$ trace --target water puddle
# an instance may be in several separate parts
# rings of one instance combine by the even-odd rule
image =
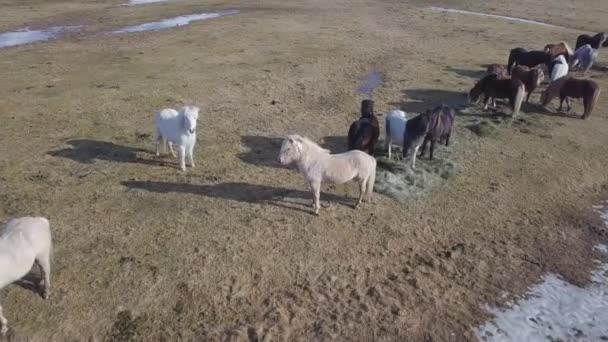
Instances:
[[[132,6],[148,4],[155,3],[167,2],[169,0],[129,0],[128,4],[124,4],[123,6]]]
[[[358,92],[364,94],[371,94],[375,89],[381,85],[383,81],[381,72],[376,71],[372,71],[361,79],[364,84],[357,89]]]
[[[563,27],[549,24],[530,20],[512,17],[496,15],[488,14],[477,12],[473,12],[461,10],[430,6],[432,10],[450,13],[466,14],[471,15],[481,16],[500,19],[513,21],[531,24],[539,25],[547,27],[558,28],[565,28]]]
[[[27,28],[16,31],[0,33],[0,48],[2,48],[20,45],[41,41],[45,41],[56,38],[62,33],[72,31],[78,30],[81,26],[64,26],[62,27],[53,27],[42,30],[30,30]]]
[[[239,14],[239,10],[227,10],[225,11],[221,11],[187,15],[171,18],[156,22],[152,22],[128,27],[118,30],[109,32],[113,34],[148,31],[154,31],[187,25],[195,21],[211,19],[229,15]]]
[[[591,276],[591,283],[583,288],[574,285],[565,281],[555,274],[549,274],[544,276],[541,283],[531,287],[524,299],[519,300],[510,307],[506,309],[486,307],[488,311],[494,314],[496,318],[478,328],[475,333],[480,341],[604,341],[608,339],[608,263],[597,262],[597,266]],[[593,207],[601,216],[608,228],[608,205]],[[608,255],[608,246],[600,244],[594,247],[594,251]]]

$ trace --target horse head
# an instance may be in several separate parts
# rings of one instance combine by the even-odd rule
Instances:
[[[279,163],[286,165],[290,164],[295,161],[301,159],[302,154],[304,138],[298,135],[288,135],[283,142],[278,158]]]
[[[366,99],[361,102],[361,117],[369,117],[374,115],[374,101],[370,99]]]
[[[185,130],[191,134],[194,134],[195,132],[196,127],[199,114],[199,107],[193,106],[184,106],[182,110],[183,114],[183,123]]]

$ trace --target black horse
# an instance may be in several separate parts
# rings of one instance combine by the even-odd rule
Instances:
[[[522,48],[516,48],[511,50],[509,55],[507,69],[508,73],[511,74],[513,66],[517,65],[521,65],[533,68],[541,64],[546,64],[548,67],[552,60],[552,57],[550,53],[543,51],[528,51]]]
[[[376,116],[374,114],[374,101],[367,99],[362,101],[361,106],[361,118],[351,124],[348,133],[348,149],[353,150],[357,149],[366,152],[372,156],[374,153],[374,149],[379,137],[379,123]]]
[[[593,48],[598,50],[601,46],[608,47],[608,41],[605,33],[601,32],[593,36],[588,35],[586,34],[582,34],[577,37],[576,45],[575,50],[584,45],[589,44]]]

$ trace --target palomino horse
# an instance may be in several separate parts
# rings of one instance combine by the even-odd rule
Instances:
[[[385,131],[386,135],[385,142],[385,148],[387,149],[388,157],[391,160],[392,152],[392,145],[395,144],[399,146],[403,147],[406,132],[406,128],[407,118],[405,112],[398,110],[392,110],[385,118]]]
[[[556,44],[548,44],[544,47],[544,51],[550,54],[553,59],[557,57],[558,56],[562,55],[566,58],[567,62],[573,54],[573,50],[571,48],[566,42],[563,41]]]
[[[360,150],[355,150],[340,154],[330,154],[329,150],[324,149],[309,139],[298,135],[289,135],[283,142],[278,158],[280,163],[284,165],[295,163],[308,182],[313,193],[313,205],[314,213],[318,215],[320,207],[320,191],[322,182],[341,184],[354,179],[359,183],[360,194],[356,206],[360,204],[364,199],[371,202],[371,198],[375,181],[376,167],[376,159]]]
[[[510,51],[508,62],[507,69],[510,75],[512,69],[514,65],[521,65],[533,68],[540,64],[544,64],[548,66],[552,59],[552,57],[550,53],[543,51],[528,51],[522,48],[515,48]]]
[[[598,54],[598,50],[593,48],[589,43],[578,48],[575,52],[572,59],[571,70],[583,70],[583,73],[586,73],[591,67],[595,61]]]
[[[608,41],[605,33],[601,32],[593,36],[585,34],[580,34],[577,38],[575,49],[579,49],[582,45],[583,46],[587,44],[591,45],[591,47],[598,50],[601,46],[608,47]]]
[[[403,147],[403,158],[405,159],[410,154],[412,155],[411,162],[412,169],[415,169],[416,158],[418,150],[423,143],[429,131],[430,125],[430,116],[428,111],[408,120],[407,120],[405,129]]]
[[[509,74],[506,65],[498,64],[492,64],[488,66],[487,71],[486,69],[487,74],[496,74],[500,80],[501,79],[509,78]]]
[[[489,100],[492,99],[493,106],[496,107],[495,98],[508,98],[510,102],[513,116],[518,114],[525,95],[525,86],[519,79],[499,79],[495,74],[484,76],[480,81],[479,80],[469,93],[469,103],[478,103],[481,94],[484,94],[484,110],[487,110]]]
[[[427,110],[426,114],[429,118],[429,128],[422,145],[422,150],[419,156],[421,158],[424,156],[427,144],[430,140],[430,154],[429,159],[433,160],[434,146],[437,141],[441,142],[442,140],[445,142],[445,146],[449,146],[449,142],[455,118],[455,111],[447,105],[437,106],[433,111]]]
[[[567,62],[564,56],[560,55],[555,58],[552,62],[549,67],[550,73],[550,78],[551,82],[553,82],[558,79],[567,76],[569,71],[569,67]]]
[[[513,68],[512,73],[512,79],[519,79],[524,85],[527,93],[526,102],[527,104],[532,93],[536,88],[540,86],[544,79],[544,75],[543,71],[539,68],[530,68],[520,65],[518,65]]]
[[[348,133],[348,150],[360,150],[372,155],[374,154],[374,149],[379,137],[379,124],[373,109],[374,102],[368,99],[361,102],[361,118],[351,124]]]
[[[562,107],[564,100],[566,101],[567,109],[569,112],[571,108],[568,98],[583,98],[584,110],[582,115],[582,119],[586,119],[591,113],[598,100],[601,89],[597,83],[590,80],[576,79],[572,77],[562,77],[549,85],[543,94],[542,99],[543,106],[545,106],[554,98],[558,96],[560,97],[560,105],[558,110],[562,112]]]

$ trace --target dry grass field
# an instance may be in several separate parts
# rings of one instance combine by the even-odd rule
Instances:
[[[573,45],[578,34],[607,30],[608,5],[605,0],[489,1],[454,0],[210,1],[179,0],[138,6],[120,6],[120,0],[86,1],[1,0],[0,30],[82,24],[81,30],[51,41],[0,49],[0,222],[14,216],[43,215],[50,219],[55,242],[51,297],[47,302],[34,294],[29,283],[38,279],[37,271],[1,291],[1,303],[10,325],[9,341],[175,341],[179,340],[264,341],[476,341],[473,329],[490,318],[483,305],[500,305],[511,296],[522,294],[546,272],[558,273],[572,283],[585,285],[597,256],[591,246],[608,240],[608,234],[590,208],[608,196],[608,90],[604,92],[591,118],[584,120],[556,113],[557,100],[543,110],[536,92],[517,119],[471,107],[457,115],[453,146],[438,157],[456,159],[460,171],[439,187],[418,198],[400,202],[378,193],[374,203],[353,210],[356,184],[323,187],[321,215],[311,215],[309,188],[294,168],[281,167],[276,160],[282,137],[289,133],[303,134],[336,151],[345,150],[348,125],[357,118],[360,101],[367,96],[356,91],[369,71],[381,72],[384,82],[372,94],[378,114],[400,107],[409,112],[419,112],[442,103],[465,109],[466,94],[490,63],[506,63],[510,48],[542,49],[545,44],[565,40]],[[174,159],[154,156],[153,113],[159,109],[179,106],[185,100],[202,104],[194,168],[181,173]],[[237,8],[240,13],[162,31],[108,35],[106,31],[180,15]],[[430,5],[538,20],[561,27],[557,28],[431,10]],[[605,49],[587,77],[608,89]],[[479,135],[479,124],[493,127],[488,134]],[[580,114],[583,103],[574,100],[574,109]],[[418,161],[424,170],[430,161]]]

